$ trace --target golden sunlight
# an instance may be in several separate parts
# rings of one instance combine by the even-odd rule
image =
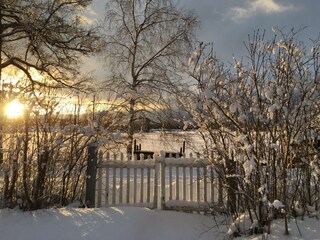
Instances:
[[[24,105],[19,102],[20,101],[14,100],[16,101],[13,101],[8,104],[7,105],[5,109],[5,113],[8,118],[17,118],[22,116],[24,111]]]

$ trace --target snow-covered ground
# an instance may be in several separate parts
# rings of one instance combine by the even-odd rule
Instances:
[[[112,207],[108,208],[94,209],[67,208],[40,210],[31,212],[22,212],[18,210],[14,210],[4,209],[0,210],[0,240],[78,240],[82,239],[99,240],[162,240],[185,240],[206,239],[214,240],[225,239],[227,228],[224,223],[225,217],[215,218],[208,216],[170,211],[150,210],[145,208],[129,207],[121,207],[119,208]],[[290,226],[291,234],[284,237],[283,220],[274,221],[272,228],[272,232],[267,239],[303,239],[313,240],[320,239],[319,229],[320,227],[320,221],[306,217],[303,221],[297,219],[297,223],[293,220],[290,221]],[[262,235],[252,235],[254,236],[238,239],[262,239]],[[297,226],[299,226],[302,236],[300,236]]]
[[[301,218],[293,219],[289,219],[289,235],[284,235],[285,230],[284,225],[284,220],[280,219],[281,220],[273,220],[271,227],[271,233],[263,238],[262,235],[253,235],[248,237],[235,238],[238,240],[250,239],[251,240],[259,240],[263,239],[268,240],[320,240],[320,221],[314,218],[305,217],[303,220]]]
[[[208,228],[214,224],[212,217],[207,217],[202,215],[181,213],[170,211],[150,210],[145,208],[125,207],[120,208],[83,209],[75,208],[68,208],[41,210],[30,212],[24,212],[6,209],[0,210],[0,240],[7,240],[77,240],[81,239],[96,240],[152,240],[160,240],[164,239],[169,240],[174,240],[181,239],[185,240],[204,239],[212,239],[213,233],[220,239],[224,236],[225,229],[220,228],[220,236],[217,231],[211,232],[206,232]]]

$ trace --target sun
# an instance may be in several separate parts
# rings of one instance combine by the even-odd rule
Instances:
[[[7,105],[5,109],[5,113],[8,118],[17,118],[22,116],[24,112],[24,105],[19,102],[20,101],[14,100],[16,101],[13,101],[8,104]]]

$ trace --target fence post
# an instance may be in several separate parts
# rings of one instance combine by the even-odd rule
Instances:
[[[165,210],[165,153],[162,151],[161,150],[160,157],[160,178],[161,198],[161,210]]]
[[[86,193],[85,202],[88,208],[89,207],[95,207],[95,201],[96,183],[96,179],[97,167],[96,169],[97,163],[97,145],[93,143],[88,146],[87,168],[86,177]]]

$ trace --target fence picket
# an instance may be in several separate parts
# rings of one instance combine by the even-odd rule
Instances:
[[[126,203],[129,204],[130,202],[130,178],[131,180],[130,175],[130,169],[131,168],[127,167],[127,177],[126,192]],[[131,157],[129,154],[127,159],[129,163],[130,159],[131,161]]]
[[[161,171],[160,176],[161,194],[161,209],[164,209],[165,205],[165,165],[163,152],[160,157],[161,160],[160,165],[160,171]]]
[[[144,168],[140,168],[140,177],[141,175],[140,184],[140,203],[143,203],[144,193]],[[145,161],[144,158],[140,158],[141,160],[139,161]]]
[[[172,200],[173,188],[172,173],[173,175],[172,170],[172,166],[169,166],[169,184],[168,182],[169,186],[169,200]]]
[[[97,206],[100,207],[101,207],[102,193],[101,188],[102,190],[102,169],[98,169],[98,187]]]
[[[211,171],[210,180],[210,184],[211,198],[211,202],[213,206],[215,194],[214,193],[214,173],[213,166],[210,166],[210,173]]]
[[[146,198],[147,203],[150,203],[151,191],[151,169],[149,168],[147,168],[147,200]],[[149,155],[147,161],[151,161],[151,159]]]
[[[203,177],[204,193],[204,202],[207,202],[208,198],[207,187],[207,167],[203,167]]]
[[[193,168],[191,167],[189,167],[189,179],[190,189],[190,193],[189,197],[190,201],[193,201]]]
[[[208,199],[207,186],[208,188],[207,183],[207,167],[205,167],[207,166],[203,167],[203,176],[204,192],[204,199],[203,201],[207,203],[208,201]],[[206,214],[207,211],[205,209],[204,213]]]
[[[187,189],[186,182],[186,167],[183,167],[183,200],[186,201],[186,187]]]
[[[113,180],[112,195],[112,204],[116,204],[116,175],[117,177],[116,173],[116,169],[115,167],[111,168],[113,169]],[[116,158],[116,154],[113,155],[113,160],[117,159]]]
[[[137,170],[138,169],[134,168],[134,175],[133,190],[133,202],[136,203],[137,203]],[[133,161],[136,162],[137,160],[137,155],[134,155]]]
[[[196,193],[197,197],[196,197],[198,204],[200,201],[200,169],[199,167],[195,168],[197,169],[196,172],[197,170],[196,185]]]
[[[153,207],[154,209],[158,208],[158,178],[159,168],[158,170],[159,166],[158,161],[159,160],[157,156],[155,156],[155,160],[154,173],[154,186],[153,184],[154,190],[154,197],[153,201],[154,201]]]
[[[180,194],[179,183],[180,178],[179,173],[179,168],[177,165],[176,170],[176,200],[179,200],[180,199],[180,195],[179,192]]]
[[[107,206],[109,203],[109,189],[110,191],[109,184],[109,168],[107,168],[105,169],[106,173],[106,188],[105,199]],[[107,152],[106,159],[107,162],[110,161],[110,156],[109,152]]]
[[[123,168],[120,168],[120,175],[119,190],[119,203],[122,204],[123,200],[122,202],[123,196]],[[120,155],[120,161],[123,162],[124,160],[124,156],[122,152]]]

